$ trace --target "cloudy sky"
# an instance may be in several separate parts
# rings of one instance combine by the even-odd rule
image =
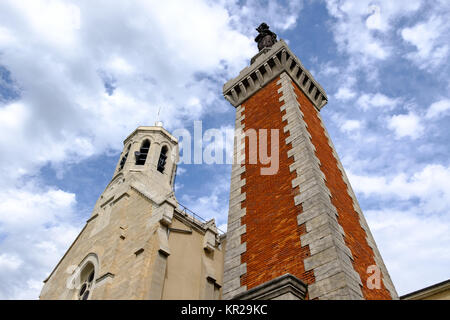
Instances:
[[[0,9],[0,299],[34,299],[38,297],[43,281],[82,228],[96,200],[112,176],[125,137],[140,125],[153,125],[161,108],[160,118],[170,131],[184,127],[192,132],[194,120],[203,120],[203,129],[216,128],[226,131],[234,126],[234,109],[222,96],[222,85],[240,71],[257,51],[254,41],[256,26],[264,20],[291,48],[326,90],[330,102],[321,112],[399,294],[404,294],[450,278],[450,96],[449,63],[450,5],[448,1],[403,0],[389,1],[311,0],[279,2],[273,1],[155,1],[143,0],[111,1],[1,0]],[[178,201],[205,218],[215,217],[219,225],[226,225],[230,172],[230,165],[180,165],[176,184]]]

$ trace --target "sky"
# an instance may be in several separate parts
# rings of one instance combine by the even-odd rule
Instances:
[[[158,118],[170,132],[183,127],[193,133],[194,121],[202,121],[203,130],[215,128],[224,132],[234,128],[235,110],[222,96],[222,84],[237,75],[257,52],[255,28],[264,21],[284,40],[327,92],[329,101],[321,113],[398,293],[402,295],[450,278],[450,81],[448,75],[450,71],[450,2],[445,0],[369,1],[363,0],[233,1],[153,1],[145,0],[111,1],[1,0],[0,8],[0,299],[37,299],[45,279],[75,238],[91,214],[95,202],[111,179],[126,137],[139,125],[153,125]],[[180,164],[176,180],[176,194],[178,201],[206,219],[213,218],[222,229],[226,229],[231,168],[230,164]]]

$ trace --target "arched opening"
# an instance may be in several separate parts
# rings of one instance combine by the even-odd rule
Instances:
[[[167,156],[168,149],[167,146],[163,146],[161,149],[160,155],[157,166],[157,170],[162,173],[163,173],[165,168]]]
[[[135,152],[136,162],[135,164],[138,165],[144,165],[146,161],[147,156],[149,151],[150,146],[150,142],[147,138],[142,144],[140,150]]]
[[[119,171],[122,170],[126,162],[129,152],[131,145],[132,144],[130,144],[127,149],[127,151],[123,157],[122,158],[119,165]]]
[[[76,297],[80,300],[88,300],[91,295],[92,291],[94,288],[95,272],[95,268],[93,264],[88,262],[80,272],[80,287],[78,291],[78,296]]]

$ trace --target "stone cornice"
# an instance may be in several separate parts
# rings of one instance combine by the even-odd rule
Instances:
[[[224,85],[223,90],[224,97],[234,106],[237,107],[250,97],[256,92],[273,79],[285,71],[305,94],[319,111],[327,102],[327,97],[324,90],[311,74],[303,65],[299,59],[295,56],[284,41],[280,40],[272,46],[272,48],[266,52],[259,55],[252,64],[241,71],[239,76],[229,81]]]
[[[150,132],[158,131],[164,134],[167,138],[173,142],[177,143],[178,141],[176,137],[175,137],[171,134],[164,128],[159,126],[140,126],[134,130],[124,141],[124,145],[126,145],[131,138],[138,133],[141,132],[147,133]]]

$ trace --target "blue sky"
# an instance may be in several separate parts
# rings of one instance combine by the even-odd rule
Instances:
[[[0,4],[0,200],[0,299],[37,298],[45,278],[76,236],[90,215],[95,201],[111,178],[125,137],[140,125],[153,125],[161,106],[160,117],[167,129],[192,128],[195,120],[203,120],[203,129],[216,128],[224,131],[234,127],[234,109],[222,96],[222,84],[238,74],[256,52],[255,27],[264,20],[287,43],[328,93],[329,103],[321,112],[398,292],[404,294],[450,278],[450,152],[449,141],[450,99],[449,62],[450,6],[448,1],[411,0],[407,1],[244,1],[128,1],[124,3],[105,1],[5,1]],[[181,165],[175,182],[178,201],[205,218],[215,217],[218,225],[226,225],[230,172],[230,165],[192,165]]]

